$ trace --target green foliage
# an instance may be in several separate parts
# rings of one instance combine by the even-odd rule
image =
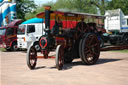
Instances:
[[[124,13],[126,16],[128,13],[128,0],[89,0],[91,4],[92,4],[99,8],[102,15],[104,14],[106,10],[111,10],[121,8],[121,9]]]
[[[128,50],[115,50],[111,52],[119,52],[124,53],[128,53]]]
[[[44,10],[43,6],[46,5],[50,5],[52,8],[52,10],[56,10],[69,11],[85,12],[88,13],[95,13],[96,14],[97,13],[97,9],[96,6],[95,6],[91,4],[90,5],[88,0],[57,0],[55,3],[51,2],[49,2],[45,4],[43,4],[40,8],[39,5],[35,11],[35,13],[30,13],[26,14],[26,17],[24,18],[29,19],[33,17],[36,17],[36,13],[37,14],[44,11]]]
[[[17,0],[17,5],[16,6],[17,10],[16,8],[17,12],[17,16],[19,19],[23,19],[24,21],[25,17],[25,14],[28,13],[32,13],[32,12],[36,7],[36,5],[35,5],[33,0]]]
[[[99,10],[102,15],[104,15],[105,11],[107,8],[109,0],[88,0],[91,4],[96,6]]]
[[[20,12],[18,11],[17,11],[19,15],[18,16],[22,18],[24,15],[25,13],[26,15],[26,17],[24,18],[29,19],[35,17],[36,17],[37,14],[44,11],[44,10],[43,6],[45,5],[50,5],[52,8],[52,10],[59,10],[57,9],[64,11],[75,11],[80,12],[91,13],[98,14],[96,13],[100,12],[100,14],[104,15],[105,11],[108,10],[114,9],[121,8],[123,12],[127,15],[128,15],[128,0],[57,0],[55,3],[51,2],[49,2],[45,4],[42,5],[42,6],[38,6],[37,9],[34,10],[36,11],[31,12],[32,10],[22,12],[21,10],[22,10],[24,9],[19,9],[20,11]],[[23,1],[26,3],[25,1],[29,1],[27,3],[31,0],[20,0],[18,1],[21,1],[22,4],[26,10],[26,6],[31,8],[34,9],[35,7],[35,5],[31,5],[30,6],[31,3],[29,3],[29,5],[26,4],[25,3],[24,5],[22,1]],[[22,8],[20,5],[19,6]],[[33,4],[33,1],[32,3]]]
[[[6,49],[2,48],[0,48],[1,53],[2,52],[6,51]]]
[[[27,13],[25,17],[26,20],[29,19],[36,17],[37,14],[43,12],[44,12],[44,10],[43,6],[46,5],[50,5],[51,6],[55,4],[53,2],[49,2],[45,4],[44,4],[41,6],[37,6],[37,8],[33,11],[35,12]]]
[[[84,12],[89,13],[97,13],[97,11],[96,7],[88,3],[90,2],[87,0],[57,0],[55,4],[53,5],[53,9],[61,9],[65,10],[63,9],[70,11]]]
[[[25,19],[28,20],[26,19],[30,19],[36,17],[37,14],[43,12],[44,12],[44,10],[43,6],[39,7],[41,6],[37,6],[37,7],[34,11],[30,13],[26,13]]]
[[[121,8],[121,9],[125,15],[128,15],[128,0],[113,0],[109,2],[108,7],[107,9],[111,10],[112,9],[116,9]]]

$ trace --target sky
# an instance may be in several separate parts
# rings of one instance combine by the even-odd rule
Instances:
[[[34,0],[37,5],[40,5],[51,1],[55,2],[57,0]]]

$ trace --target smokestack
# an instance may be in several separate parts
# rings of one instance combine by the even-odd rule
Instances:
[[[45,26],[46,30],[47,28],[50,29],[50,12],[51,6],[44,6],[45,10]]]

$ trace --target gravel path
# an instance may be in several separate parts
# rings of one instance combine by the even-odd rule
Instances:
[[[35,70],[29,70],[29,69],[26,64],[26,53],[24,52],[0,52],[0,56],[1,60],[0,66],[1,72],[0,77],[1,75],[1,85],[128,85],[128,53],[110,52],[101,52],[100,58],[97,63],[98,64],[90,66],[84,65],[82,64],[80,59],[76,59],[72,62],[74,63],[64,65],[64,69],[62,71],[58,71],[55,67],[55,60],[53,59],[38,59],[37,66]],[[51,55],[54,55],[56,53],[51,53]]]

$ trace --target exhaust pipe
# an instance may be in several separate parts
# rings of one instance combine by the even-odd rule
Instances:
[[[45,29],[49,29],[50,31],[50,12],[51,6],[44,6],[45,10]]]

